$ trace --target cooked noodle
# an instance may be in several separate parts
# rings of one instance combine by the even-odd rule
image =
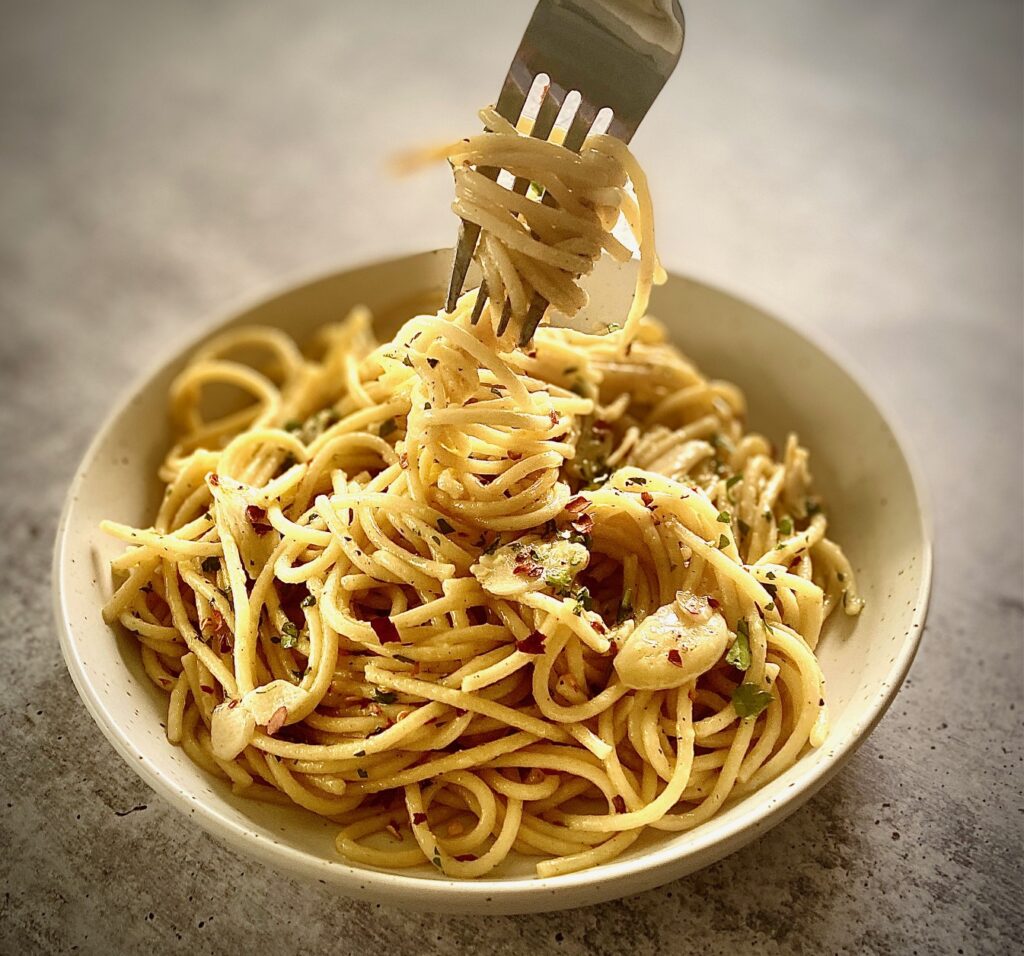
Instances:
[[[463,295],[454,313],[415,316],[387,344],[376,344],[365,309],[321,331],[318,358],[306,357],[284,333],[268,328],[229,329],[202,347],[172,385],[170,403],[178,438],[160,471],[167,493],[150,529],[103,524],[131,546],[112,566],[119,585],[103,613],[137,635],[147,675],[169,695],[167,737],[240,794],[298,805],[338,823],[337,850],[352,861],[390,869],[432,863],[450,877],[487,875],[514,853],[537,858],[538,876],[563,874],[615,858],[648,829],[686,831],[781,773],[827,732],[823,680],[814,652],[824,621],[839,604],[854,615],[861,605],[850,564],[826,535],[827,520],[811,490],[806,451],[790,436],[780,458],[762,435],[744,432],[744,399],[735,385],[704,378],[643,313],[654,267],[648,197],[635,163],[622,145],[604,139],[580,155],[518,135],[488,117],[492,132],[463,143],[467,163],[500,166],[544,185],[579,222],[571,240],[560,221],[507,203],[500,222],[488,218],[503,200],[468,169],[457,175],[457,211],[483,222],[482,267],[496,302],[508,295],[518,311],[536,289],[565,311],[581,301],[567,287],[602,250],[617,252],[597,196],[619,214],[628,177],[639,197],[640,281],[627,329],[600,337],[543,327],[527,351],[495,338],[494,323],[470,324],[476,291]],[[245,407],[209,421],[199,410],[210,386],[231,386],[249,399]]]

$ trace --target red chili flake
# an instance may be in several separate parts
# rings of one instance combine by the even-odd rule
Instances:
[[[543,573],[543,566],[531,561],[518,564],[512,569],[514,574],[527,577],[533,579],[539,578]]]
[[[549,414],[549,418],[552,426],[557,426],[559,423],[559,417],[557,412],[552,409]]]
[[[708,596],[706,599],[709,606],[713,609],[717,609],[720,607],[720,603],[712,597]]]
[[[626,812],[627,807],[624,799],[620,794],[613,797],[612,803],[616,812],[621,813]]]
[[[509,451],[507,456],[509,460],[515,461],[519,461],[523,457],[521,452]]]
[[[246,516],[256,534],[261,536],[272,530],[272,526],[266,521],[267,515],[266,510],[256,505],[248,505],[245,510]]]
[[[679,667],[683,666],[681,655],[678,649],[670,649],[667,655],[670,664]]]
[[[565,504],[564,509],[571,514],[576,514],[584,512],[588,508],[591,503],[588,499],[581,495],[577,495]]]
[[[701,614],[701,608],[699,600],[695,597],[690,596],[682,605],[687,612],[695,616]]]
[[[592,625],[595,631],[600,634],[604,634],[607,633],[607,629],[603,623],[599,621],[594,621]]]
[[[478,858],[473,854],[468,853],[466,854],[461,854],[454,857],[455,860],[461,862],[471,862],[476,860]]]
[[[645,506],[649,508],[653,508],[654,500],[653,495],[649,492],[645,491],[641,493],[641,498]]]
[[[409,465],[408,460],[408,456],[406,452],[402,452],[399,457],[399,461],[400,467],[404,470],[408,469]]]
[[[800,564],[801,560],[801,556],[799,555],[790,562],[788,569],[792,571],[798,568]]]
[[[427,822],[428,817],[426,813],[421,812],[413,813],[412,821],[414,825],[421,825]]]
[[[286,706],[281,706],[273,713],[266,726],[266,730],[268,735],[272,736],[278,732],[284,725],[288,715],[288,711]]]
[[[572,522],[572,527],[578,532],[582,534],[590,533],[593,528],[594,522],[593,516],[588,513],[583,513],[576,520]]]
[[[219,476],[215,473],[209,473],[207,476],[207,480],[210,485],[215,487],[219,485]]]
[[[535,655],[542,654],[544,650],[544,646],[545,636],[538,631],[533,631],[525,638],[516,642],[516,647],[518,651],[527,654]]]
[[[464,402],[464,406],[468,406],[477,403],[478,399],[474,397],[470,397]]]
[[[385,644],[393,642],[400,642],[400,636],[397,628],[389,618],[385,617],[376,617],[370,620],[370,625],[381,644]]]
[[[228,702],[228,709],[233,709],[239,705],[240,701],[237,699],[233,699]]]

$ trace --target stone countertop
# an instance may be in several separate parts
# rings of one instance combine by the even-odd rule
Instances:
[[[489,919],[408,914],[341,899],[325,887],[289,880],[225,849],[157,799],[108,746],[80,703],[62,662],[50,613],[50,549],[65,488],[90,437],[128,382],[228,305],[304,273],[452,242],[448,173],[441,168],[395,182],[385,167],[391,151],[472,129],[475,108],[493,97],[532,6],[522,3],[177,2],[7,2],[0,11],[0,508],[0,641],[0,950],[7,952],[293,952],[657,954],[1011,952],[1022,940],[1022,337],[1022,5],[1012,1],[689,3],[688,39],[680,68],[634,142],[656,196],[663,261],[766,306],[852,360],[906,433],[923,464],[937,523],[937,568],[928,632],[906,685],[876,732],[836,779],[804,808],[754,844],[692,877],[630,899],[569,913]]]

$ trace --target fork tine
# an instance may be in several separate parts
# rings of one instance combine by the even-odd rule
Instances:
[[[479,238],[480,226],[461,219],[445,306],[446,311],[450,313],[454,310],[458,298],[462,291],[472,256]],[[523,88],[514,80],[511,70],[506,78],[495,106],[496,111],[511,123],[517,122],[525,105],[530,86]],[[477,171],[495,180],[501,170],[495,168],[487,167]]]
[[[541,102],[531,132],[532,137],[546,140],[549,136],[560,111],[564,98],[564,91],[556,85],[549,83],[547,87],[541,91]],[[478,323],[489,294],[485,283],[481,282],[471,319],[473,325]],[[462,271],[462,281],[464,281],[469,261],[479,236],[479,227],[464,221],[460,224],[460,244],[456,251],[456,260],[462,251],[461,242],[463,229],[472,225],[476,230],[473,243]],[[502,335],[507,327],[511,312],[511,305],[506,301],[496,334]],[[523,195],[529,187],[529,180],[516,176],[512,186],[513,191]],[[454,304],[449,290],[450,304],[447,311],[452,311]],[[487,168],[488,175],[492,168]]]
[[[478,324],[480,318],[488,297],[488,290],[486,280],[481,280],[473,310],[471,316],[471,324],[474,325]]]
[[[518,343],[520,347],[525,347],[532,339],[548,307],[548,303],[541,294],[535,294],[521,330]]]
[[[564,141],[564,146],[578,153],[596,119],[598,110],[582,99],[571,122]],[[530,308],[520,331],[519,346],[524,347],[530,342],[546,311],[548,304],[538,293],[531,302]],[[549,205],[553,203],[551,196],[546,193],[541,198],[542,202]]]
[[[504,302],[500,320],[496,330],[496,335],[499,337],[503,335],[508,326],[509,322],[511,318],[512,306],[510,299],[506,299]]]

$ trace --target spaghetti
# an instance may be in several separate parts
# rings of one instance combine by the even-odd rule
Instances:
[[[169,695],[167,738],[241,795],[298,805],[338,823],[337,850],[352,861],[392,869],[431,863],[449,877],[474,878],[493,872],[513,853],[535,857],[540,877],[566,873],[613,859],[647,830],[686,831],[778,775],[827,732],[823,680],[814,652],[824,621],[837,606],[854,615],[861,605],[850,564],[826,534],[827,520],[811,488],[807,453],[791,436],[779,458],[765,437],[744,431],[744,398],[735,385],[706,379],[643,313],[652,274],[648,216],[635,219],[646,258],[628,328],[602,336],[542,327],[528,351],[498,340],[493,323],[471,324],[476,290],[462,296],[454,313],[415,316],[387,343],[377,344],[365,309],[320,332],[317,358],[307,357],[282,331],[253,327],[228,330],[205,343],[173,383],[169,403],[178,438],[160,471],[166,494],[150,529],[103,523],[131,547],[112,563],[117,587],[103,614],[136,634],[147,675]],[[501,128],[464,144],[471,165],[493,162],[544,184],[587,234],[587,246],[555,242],[563,227],[511,205],[501,223],[483,219],[483,268],[495,300],[528,301],[527,285],[563,308],[572,305],[560,289],[610,242],[610,214],[593,219],[594,196],[626,195],[618,171],[596,178],[615,146],[568,160],[548,145]],[[214,418],[201,413],[210,387],[229,386],[246,397],[243,406]],[[469,215],[502,196],[477,197],[478,179],[468,173],[459,187],[458,212]],[[510,231],[538,234],[542,249],[518,250]],[[524,141],[498,155],[487,141],[492,135]],[[582,179],[558,172],[566,193],[546,172],[563,161]],[[643,205],[648,202],[631,160],[625,166]]]

